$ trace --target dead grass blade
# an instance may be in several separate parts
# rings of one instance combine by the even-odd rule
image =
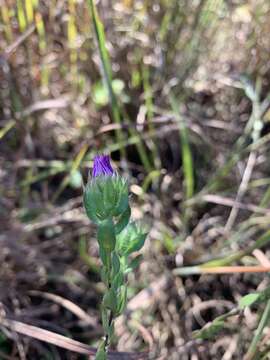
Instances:
[[[68,310],[78,317],[81,320],[88,324],[88,325],[97,326],[97,321],[90,316],[83,310],[77,305],[73,303],[73,302],[58,295],[46,292],[38,291],[29,291],[30,295],[43,297],[56,303],[60,305]]]
[[[6,57],[7,58],[16,50],[18,46],[22,44],[34,31],[35,30],[35,26],[34,24],[30,26],[29,27],[23,34],[22,34],[10,45],[5,49],[4,54]]]
[[[90,356],[95,356],[96,348],[87,345],[80,342],[41,328],[35,326],[29,325],[19,321],[13,320],[6,318],[2,318],[0,324],[3,326],[17,333],[42,341],[52,344],[70,351]],[[109,360],[143,360],[148,358],[148,353],[131,353],[123,352],[109,351]]]

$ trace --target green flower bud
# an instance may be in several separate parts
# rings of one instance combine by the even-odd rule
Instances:
[[[98,224],[102,221],[111,217],[119,217],[125,212],[126,212],[129,206],[128,201],[128,185],[126,179],[125,179],[113,172],[107,156],[97,156],[94,161],[93,176],[87,184],[84,193],[84,204],[87,215],[91,220]]]
[[[97,223],[106,219],[113,216],[117,217],[124,213],[128,209],[129,205],[128,200],[128,188],[127,181],[121,177],[117,175],[109,176],[101,176],[93,179],[89,181],[84,192],[84,198],[83,196],[84,205],[87,215],[91,220]]]

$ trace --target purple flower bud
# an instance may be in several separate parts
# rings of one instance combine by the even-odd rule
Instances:
[[[108,176],[112,176],[114,173],[114,171],[110,163],[110,157],[107,155],[96,155],[94,158],[93,170],[92,175],[94,177],[102,176],[103,175]]]

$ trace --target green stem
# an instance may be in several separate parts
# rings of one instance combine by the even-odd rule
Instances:
[[[113,331],[114,313],[112,309],[108,309],[106,306],[102,307],[103,317],[108,320],[108,324],[106,320],[106,326],[103,322],[105,337],[104,341],[103,339],[104,353],[105,359],[107,359],[107,355],[113,333]],[[109,293],[112,287],[112,280],[113,282],[112,275],[113,270],[112,259],[112,255],[113,251],[108,250],[106,256],[106,263],[104,264],[106,272],[106,286],[107,288],[104,297]]]
[[[241,259],[245,256],[251,254],[255,249],[259,249],[264,246],[270,242],[270,230],[268,230],[261,236],[255,241],[255,243],[248,247],[244,250],[240,250],[233,254],[231,254],[221,259],[213,260],[200,265],[201,267],[222,266],[230,265],[232,263]]]
[[[141,135],[136,133],[136,130],[133,129],[130,123],[130,119],[121,106],[118,101],[112,85],[112,81],[113,81],[111,64],[108,52],[106,46],[106,38],[103,24],[100,19],[98,14],[97,9],[93,0],[88,0],[88,6],[90,11],[90,15],[93,22],[93,26],[95,35],[97,41],[98,49],[102,67],[102,74],[104,82],[108,92],[111,106],[113,122],[118,125],[116,132],[116,136],[117,144],[120,145],[119,148],[122,160],[126,158],[126,153],[125,144],[126,142],[122,128],[123,128],[122,119],[124,116],[129,124],[128,128],[129,136],[138,136],[138,141],[135,142],[136,147],[144,167],[149,172],[154,169],[148,157],[147,150],[141,138]]]
[[[94,31],[97,42],[100,57],[102,66],[102,73],[105,85],[107,88],[111,105],[113,120],[115,123],[121,125],[121,116],[117,101],[112,85],[112,73],[110,61],[108,53],[106,48],[105,41],[105,34],[103,24],[99,18],[97,10],[93,0],[88,0],[88,4],[90,12],[91,18],[93,22]],[[123,134],[121,129],[117,128],[116,133],[117,143],[123,141]],[[125,158],[125,148],[120,148],[121,156],[123,158]]]
[[[111,339],[110,339],[111,337],[109,333],[108,332],[105,336],[105,350],[107,354],[110,343]],[[112,310],[110,313],[109,322],[109,327],[111,328],[113,324],[114,319]]]
[[[111,289],[112,285],[112,281],[111,277],[112,271],[112,258],[111,260],[112,253],[110,253],[108,257],[109,259],[107,271],[108,277],[108,291]],[[108,330],[105,336],[105,349],[106,353],[107,353],[109,345],[110,345],[111,335],[109,332]],[[113,323],[113,312],[114,311],[110,310],[109,321],[109,326],[108,326],[110,329]],[[107,309],[106,311],[108,311]]]
[[[253,360],[257,352],[257,346],[262,337],[262,334],[264,329],[267,325],[270,319],[270,300],[268,300],[265,309],[263,313],[257,329],[256,329],[254,338],[253,339],[251,344],[245,357],[244,360]]]
[[[250,246],[244,250],[240,250],[233,254],[230,254],[222,258],[209,261],[199,265],[179,268],[174,269],[173,273],[176,275],[182,275],[184,276],[194,274],[199,274],[203,273],[203,270],[209,268],[229,266],[229,265],[240,260],[244,257],[252,253],[255,249],[259,249],[266,245],[270,243],[270,229],[261,236]]]

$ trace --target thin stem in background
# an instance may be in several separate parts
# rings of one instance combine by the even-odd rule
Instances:
[[[125,141],[122,130],[121,123],[122,113],[117,101],[113,88],[112,83],[112,73],[110,61],[107,49],[106,48],[106,39],[103,25],[100,19],[95,5],[93,0],[88,0],[90,15],[93,21],[94,30],[96,39],[98,44],[99,53],[102,65],[102,73],[104,82],[108,92],[112,110],[113,121],[120,126],[116,128],[116,135],[118,144],[123,144]],[[148,158],[147,152],[141,139],[139,137],[139,141],[136,144],[137,149],[142,162],[147,172],[149,172],[154,168]],[[121,158],[124,159],[126,158],[126,152],[124,146],[121,146],[120,149]],[[131,136],[137,135],[132,127],[129,127],[128,131]]]
[[[120,111],[118,106],[116,97],[112,85],[112,74],[110,62],[108,53],[106,48],[105,39],[105,34],[103,24],[99,18],[97,10],[93,0],[88,0],[88,5],[90,13],[91,18],[93,22],[94,31],[99,51],[99,55],[101,60],[102,68],[102,74],[105,85],[108,91],[110,101],[112,110],[113,121],[118,124],[121,124],[121,118]],[[116,129],[116,134],[117,142],[123,142],[123,134],[120,129]],[[121,156],[125,157],[125,148],[120,149]]]
[[[181,150],[182,162],[185,184],[184,182],[186,196],[186,200],[192,197],[194,193],[194,174],[193,161],[191,149],[189,141],[188,130],[184,120],[183,120],[179,111],[179,105],[176,100],[176,99],[172,93],[170,93],[170,97],[171,106],[173,110],[178,118],[180,138],[181,142]]]
[[[257,353],[258,348],[258,344],[260,341],[262,337],[264,328],[267,326],[270,320],[270,300],[268,300],[268,301],[265,308],[259,323],[258,327],[255,332],[254,336],[247,353],[246,354],[244,358],[244,360],[253,360],[255,357]]]

